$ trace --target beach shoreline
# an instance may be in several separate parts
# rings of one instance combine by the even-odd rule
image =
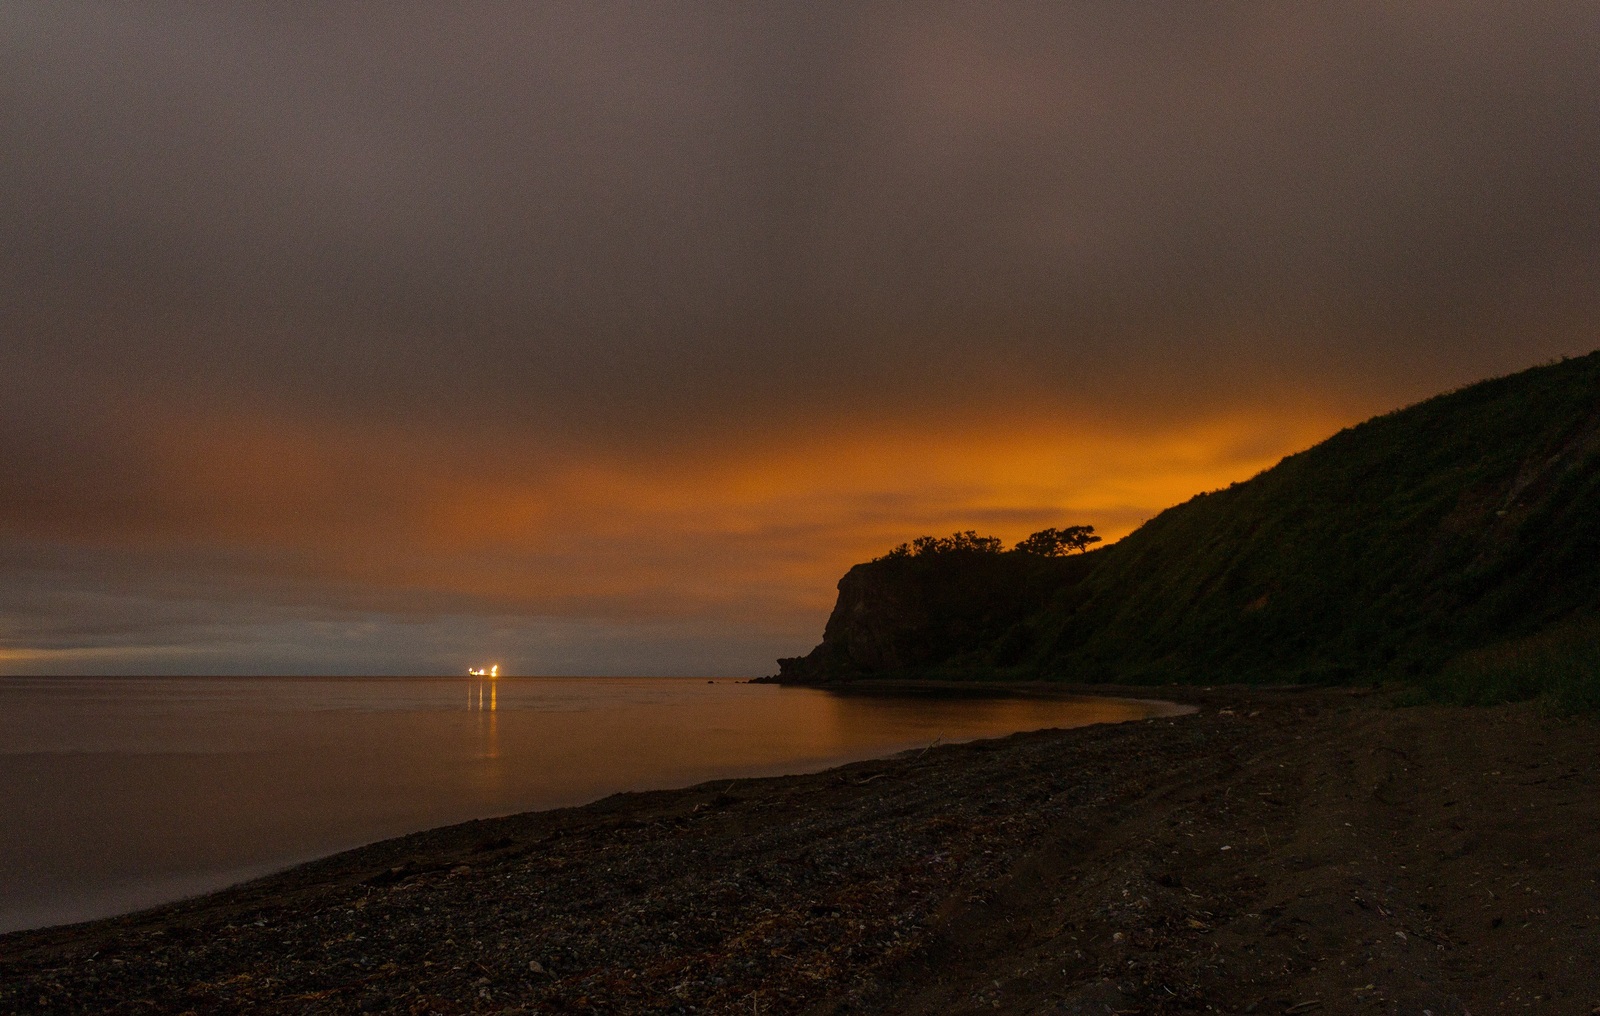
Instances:
[[[1549,1012],[1587,1012],[1600,1003],[1599,897],[1600,729],[1593,721],[1552,719],[1529,707],[1394,709],[1380,693],[1314,689],[986,688],[1009,694],[1087,694],[1178,701],[1194,713],[935,747],[806,775],[724,781],[673,791],[619,794],[585,806],[466,823],[369,845],[209,895],[114,919],[0,935],[0,1010],[19,1013],[668,1012],[700,1013],[1237,1012],[1486,1011],[1511,1001]]]

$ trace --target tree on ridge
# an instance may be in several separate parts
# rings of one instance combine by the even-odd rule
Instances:
[[[996,554],[1005,552],[1003,543],[998,537],[980,536],[973,530],[966,530],[947,537],[921,536],[893,548],[885,557],[889,559],[932,556],[959,553]],[[1076,525],[1059,529],[1051,527],[1032,534],[1015,544],[1014,552],[1046,557],[1062,556],[1070,552],[1084,553],[1092,544],[1101,542],[1092,525]]]
[[[920,536],[909,543],[902,543],[891,550],[885,557],[894,558],[930,556],[953,553],[970,553],[997,554],[1003,552],[1003,541],[996,537],[980,536],[973,530],[954,533],[949,537]]]
[[[1062,528],[1048,528],[1032,534],[1017,543],[1014,549],[1020,552],[1044,556],[1059,556],[1073,551],[1085,553],[1091,544],[1101,542],[1101,538],[1095,535],[1093,525],[1078,525]]]

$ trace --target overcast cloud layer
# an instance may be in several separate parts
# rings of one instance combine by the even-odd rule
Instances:
[[[0,671],[447,671],[496,653],[522,672],[757,673],[815,641],[842,568],[919,532],[981,527],[1014,539],[1044,525],[1088,520],[1113,537],[1188,494],[1247,476],[1349,422],[1458,384],[1600,345],[1600,11],[1593,3],[866,5],[324,5],[287,15],[272,5],[37,4],[0,6]]]

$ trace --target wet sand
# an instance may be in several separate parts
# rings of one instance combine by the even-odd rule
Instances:
[[[491,1013],[1249,1013],[1591,1013],[1600,993],[1600,723],[1548,718],[1531,709],[1392,709],[1380,694],[1222,690],[1195,694],[1196,714],[938,747],[806,776],[724,781],[680,791],[617,795],[589,806],[460,825],[372,845],[204,898],[105,922],[0,936],[0,1011],[11,1013]]]

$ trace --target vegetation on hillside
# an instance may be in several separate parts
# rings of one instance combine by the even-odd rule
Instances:
[[[1063,529],[1049,528],[1033,534],[1018,542],[1014,549],[1018,552],[1050,557],[1063,555],[1069,552],[1086,553],[1092,544],[1101,542],[1101,537],[1094,535],[1094,527],[1089,525],[1074,525]]]
[[[1416,686],[1412,701],[1435,701],[1467,705],[1485,705],[1539,698],[1555,711],[1564,714],[1600,712],[1600,619],[1584,617],[1526,638],[1498,644],[1458,656],[1438,670],[1423,675]]]
[[[974,530],[966,530],[947,537],[921,536],[907,543],[899,544],[878,560],[912,557],[974,553],[987,554],[1005,553],[1003,541],[999,537],[979,536]],[[1070,551],[1085,552],[1092,544],[1101,542],[1092,525],[1075,525],[1060,529],[1052,527],[1032,534],[1017,543],[1010,552],[1046,557],[1062,556]]]
[[[947,562],[927,573],[939,611],[874,619],[870,595],[851,603],[852,621],[828,630],[858,641],[894,638],[939,649],[889,658],[898,676],[1035,677],[1124,682],[1344,682],[1401,679],[1436,697],[1476,702],[1547,694],[1576,709],[1600,694],[1600,546],[1600,353],[1471,386],[1351,428],[1253,478],[1167,510],[1115,545],[1072,556],[1072,572],[1043,572],[1014,588],[997,575],[978,581]],[[893,587],[901,601],[918,597],[908,565],[960,558],[1066,560],[999,550],[999,541],[966,533],[949,545],[929,537],[862,568],[901,571],[856,577],[856,588]],[[827,634],[810,671],[820,677],[886,672],[829,649]],[[963,638],[948,639],[933,627],[949,622],[964,630]],[[894,634],[894,624],[922,627]]]

